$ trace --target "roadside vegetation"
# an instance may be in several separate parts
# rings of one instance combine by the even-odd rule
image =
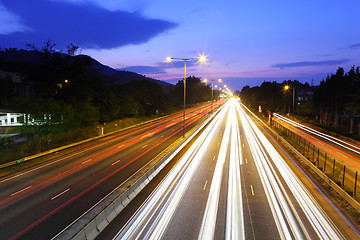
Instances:
[[[266,116],[272,112],[276,112],[293,115],[294,112],[296,118],[305,122],[309,122],[313,124],[336,133],[351,137],[360,141],[360,68],[354,66],[346,73],[343,68],[338,68],[335,74],[328,75],[326,79],[322,80],[318,86],[312,86],[307,83],[303,84],[296,80],[288,80],[281,83],[271,82],[263,82],[261,86],[257,87],[252,87],[246,86],[241,90],[240,95],[243,103],[251,108],[252,110],[257,111],[260,105],[262,108],[262,113]],[[295,88],[295,96],[293,104],[293,88]],[[284,86],[291,86],[287,91]]]
[[[11,141],[5,140],[0,140],[0,164],[67,144],[98,135],[98,128],[111,125],[113,121],[123,122],[115,128],[125,127],[133,123],[137,123],[144,120],[161,116],[180,110],[183,103],[183,80],[179,80],[176,86],[136,74],[139,78],[123,82],[113,82],[113,76],[107,75],[95,64],[95,60],[88,56],[75,54],[79,48],[71,43],[65,51],[57,50],[54,43],[48,41],[40,48],[29,44],[30,50],[7,49],[0,51],[2,55],[10,56],[29,55],[33,58],[26,61],[0,61],[0,72],[8,74],[0,74],[0,109],[14,112],[27,114],[33,118],[41,120],[41,124],[35,124],[14,128],[0,128],[1,133],[18,133],[27,138],[27,143],[19,145],[13,145]],[[200,78],[189,76],[187,80],[187,105],[211,100],[211,86],[203,83]],[[218,96],[218,92],[214,91],[214,97]],[[111,68],[111,72],[119,72]],[[20,76],[20,83],[16,76]]]

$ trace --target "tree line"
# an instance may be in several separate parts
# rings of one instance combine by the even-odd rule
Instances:
[[[271,112],[280,112],[284,114],[295,112],[295,115],[305,118],[324,127],[350,134],[360,134],[360,68],[354,66],[346,73],[340,66],[335,74],[331,74],[321,81],[318,86],[311,86],[307,83],[303,84],[296,80],[288,80],[281,83],[264,81],[260,86],[253,87],[245,86],[240,93],[241,98],[244,103],[256,110],[261,106],[265,115]],[[299,100],[300,93],[308,93],[310,97],[309,101]],[[295,109],[293,109],[293,88],[295,88],[295,100],[294,105]],[[285,86],[290,86],[290,89],[285,90]]]
[[[164,114],[173,111],[183,104],[183,80],[179,80],[175,86],[171,86],[165,91],[164,87],[146,78],[122,84],[112,84],[108,77],[92,67],[93,58],[83,55],[76,55],[77,46],[70,44],[65,52],[56,50],[54,42],[48,41],[40,49],[33,45],[28,45],[38,56],[38,62],[0,62],[0,69],[10,72],[15,72],[23,76],[22,83],[16,83],[10,75],[0,77],[0,108],[42,116],[47,113],[54,116],[53,121],[56,122],[61,117],[63,122],[62,127],[67,128],[86,126],[98,123],[106,122],[127,117],[151,116]],[[200,78],[194,77],[187,77],[187,103],[190,104],[211,100],[211,87],[202,83]],[[7,49],[3,51],[19,51],[16,49]]]
[[[95,60],[85,55],[77,55],[78,46],[70,44],[65,51],[59,51],[51,41],[47,41],[41,48],[29,44],[30,50],[6,49],[0,51],[0,109],[21,113],[30,114],[33,118],[41,120],[46,115],[51,117],[41,124],[22,127],[14,130],[28,137],[28,142],[19,146],[13,146],[8,143],[0,142],[0,162],[12,160],[47,150],[59,146],[94,136],[98,134],[97,126],[115,120],[120,120],[126,118],[134,118],[155,117],[181,110],[183,105],[183,78],[175,85],[169,85],[166,89],[157,82],[145,77],[141,79],[138,74],[130,74],[131,76],[136,75],[137,79],[121,84],[114,83],[109,77],[93,66]],[[186,103],[190,105],[211,100],[211,88],[198,78],[190,75],[187,79],[187,92]],[[31,51],[30,61],[19,60],[11,61],[1,60],[1,56],[10,54],[23,55],[28,59]],[[124,122],[131,122],[131,120],[124,120]]]

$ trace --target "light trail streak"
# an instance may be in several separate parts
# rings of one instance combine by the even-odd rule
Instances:
[[[179,133],[182,130],[178,130],[178,131],[171,134],[162,140],[163,141],[158,142],[150,148],[135,157],[131,160],[112,172],[101,179],[94,184],[88,187],[77,195],[68,200],[53,210],[37,220],[10,238],[11,239],[15,239],[22,235],[26,232],[33,228],[63,208],[93,189],[117,173],[121,171],[128,166],[138,159],[146,154],[173,136]],[[104,159],[107,155],[112,155],[114,154],[110,152],[105,154],[106,156],[102,156]],[[105,172],[106,169],[104,169],[98,173]],[[84,165],[80,165],[78,166],[82,166]],[[190,123],[187,124],[191,124],[191,121]],[[56,175],[54,178],[57,177]],[[38,184],[41,185],[42,183]]]
[[[228,193],[227,209],[226,232],[225,239],[231,239],[235,240],[240,239],[245,239],[245,233],[244,222],[242,196],[241,187],[240,166],[242,163],[242,159],[240,139],[240,135],[238,121],[236,115],[235,108],[235,104],[231,109],[232,114],[231,121],[231,138],[230,151],[229,170]]]
[[[280,235],[281,239],[292,239],[292,233],[288,228],[295,229],[290,224],[294,225],[293,216],[289,213],[291,212],[288,206],[285,201],[282,193],[270,168],[269,168],[265,153],[263,151],[260,147],[260,144],[256,138],[245,115],[245,113],[238,108],[238,111],[240,115],[241,121],[243,125],[245,134],[256,165],[259,173],[260,178],[264,187],[265,193],[268,199],[271,211],[272,211],[277,228]],[[299,234],[297,230],[296,233]]]
[[[198,239],[203,239],[205,240],[214,238],[215,229],[217,216],[218,205],[220,196],[221,183],[224,164],[226,159],[228,146],[229,143],[230,133],[233,115],[233,111],[230,110],[229,114],[227,118],[227,121],[220,148],[216,165],[211,183],[210,189],[206,206]],[[232,103],[231,109],[234,107]]]
[[[218,110],[214,118],[204,130],[199,137],[179,161],[159,186],[130,220],[126,225],[117,235],[114,239],[159,239],[164,233],[169,222],[181,199],[200,163],[201,159],[219,126],[228,108],[226,104],[222,111]],[[204,127],[212,118],[208,118],[203,124]]]
[[[286,118],[278,114],[274,113],[274,116],[279,119],[293,126],[297,127],[310,133],[323,138],[333,143],[349,150],[357,154],[360,154],[360,148],[351,144],[347,142],[337,138],[321,132],[313,129],[304,125],[300,124],[296,122]]]
[[[302,238],[300,234],[304,234],[304,237],[309,238],[308,234],[295,210],[287,198],[280,181],[277,176],[270,176],[276,174],[272,166],[268,163],[269,159],[265,155],[265,151],[271,157],[272,161],[276,167],[312,226],[319,239],[343,239],[343,236],[321,207],[311,195],[310,193],[286,163],[269,141],[256,126],[254,122],[247,116],[243,110],[238,107],[238,111],[241,112],[241,116],[249,143],[251,149],[254,156],[254,159],[258,166],[259,173],[268,197],[273,206],[280,205],[283,211],[281,213],[279,208],[272,207],[274,217],[278,219],[276,222],[281,236],[287,239],[292,236],[287,232],[285,222],[289,225],[295,238]],[[271,191],[275,191],[277,200],[272,198]],[[273,190],[269,189],[270,185],[275,188]],[[296,227],[298,223],[300,228]],[[268,180],[271,184],[267,184]],[[264,154],[262,157],[260,153]]]

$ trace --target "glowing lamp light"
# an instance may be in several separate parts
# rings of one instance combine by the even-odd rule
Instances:
[[[199,61],[201,62],[205,62],[207,59],[205,58],[207,57],[203,55],[199,57]]]

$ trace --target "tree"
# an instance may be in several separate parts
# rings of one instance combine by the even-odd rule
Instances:
[[[0,108],[8,108],[10,103],[12,100],[13,99],[14,85],[10,76],[6,76],[4,77],[0,77]]]
[[[201,81],[201,79],[197,77],[191,76],[187,78],[186,79],[186,104],[193,104],[211,100],[211,84],[207,85]],[[183,80],[179,80],[177,84],[176,85],[175,90],[174,92],[178,99],[179,105],[182,103],[183,99],[183,94],[184,84]]]

